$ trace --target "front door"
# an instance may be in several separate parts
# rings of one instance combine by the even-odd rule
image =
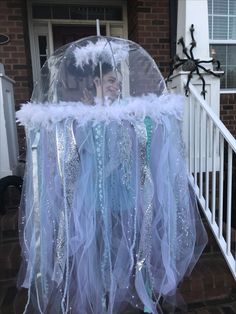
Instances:
[[[30,42],[33,76],[33,81],[36,82],[39,76],[41,67],[50,55],[58,48],[66,44],[80,39],[86,37],[96,35],[96,28],[95,21],[96,17],[100,18],[100,31],[101,35],[113,36],[118,37],[127,38],[127,13],[126,2],[119,0],[110,1],[106,0],[99,1],[99,5],[96,5],[97,1],[85,1],[80,5],[69,5],[65,3],[65,0],[58,0],[56,5],[54,2],[46,4],[42,3],[38,0],[28,0],[29,24]],[[89,2],[89,5],[86,6],[85,2]]]

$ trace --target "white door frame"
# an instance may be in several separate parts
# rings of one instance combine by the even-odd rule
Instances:
[[[32,14],[32,4],[46,4],[40,0],[27,0],[28,16],[28,21],[30,44],[31,55],[32,65],[33,81],[35,85],[35,83],[39,77],[40,71],[39,46],[38,48],[38,36],[46,36],[47,42],[48,47],[47,56],[51,55],[54,51],[53,34],[53,25],[95,25],[97,21],[89,20],[85,20],[47,19],[33,19]],[[92,5],[117,6],[121,6],[123,11],[123,21],[112,21],[114,20],[107,21],[101,20],[99,25],[106,25],[106,36],[112,36],[126,38],[128,37],[127,4],[125,0],[112,0],[112,4],[110,0],[104,0],[100,1],[96,0],[86,0],[88,1],[81,0],[79,3],[81,5]],[[50,0],[49,4],[68,4],[65,0]],[[77,0],[70,0],[69,4],[79,4]]]

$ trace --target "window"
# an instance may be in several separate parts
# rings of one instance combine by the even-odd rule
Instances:
[[[92,6],[76,5],[78,6],[70,5],[47,5],[35,4],[32,8],[32,12],[33,18],[42,19],[72,19],[70,20],[76,19],[93,20],[97,19],[104,20],[115,20],[122,21],[123,18],[122,13],[122,7],[110,6]]]
[[[225,75],[221,79],[221,89],[236,89],[236,26],[236,0],[208,0],[209,26],[210,50],[211,56],[217,59],[221,62],[221,68],[225,71]]]

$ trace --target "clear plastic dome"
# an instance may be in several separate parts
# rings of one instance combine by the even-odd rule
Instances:
[[[166,90],[165,83],[163,78],[156,64],[149,54],[140,46],[133,42],[128,40],[111,37],[96,36],[92,36],[71,43],[64,46],[55,51],[53,55],[48,59],[42,68],[39,80],[36,84],[32,95],[31,102],[36,103],[57,103],[61,101],[70,102],[78,101],[83,103],[94,104],[98,98],[103,102],[107,99],[112,101],[130,96],[136,97],[153,93],[159,96]]]

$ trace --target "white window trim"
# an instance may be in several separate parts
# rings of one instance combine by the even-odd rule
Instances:
[[[221,89],[220,92],[220,94],[236,94],[236,89]]]
[[[209,45],[213,44],[218,45],[216,44],[221,45],[219,44],[225,45],[236,44],[236,40],[209,40]],[[236,88],[232,89],[233,88],[226,89],[228,88],[223,88],[221,89],[220,90],[220,94],[236,94]]]
[[[236,40],[209,40],[209,43],[212,44],[236,44]]]
[[[209,37],[209,45],[213,44],[214,45],[225,45],[236,44],[236,40],[228,39],[223,40],[211,39]],[[211,22],[212,26],[212,30],[213,28],[213,17],[217,16],[220,17],[235,17],[236,15],[234,14],[230,14],[229,10],[229,6],[227,14],[214,14],[213,11],[213,7],[212,5],[212,10],[210,13],[208,10],[208,16],[211,16],[212,20]],[[236,86],[234,89],[230,88],[229,89],[225,88],[220,90],[220,94],[236,94]],[[228,18],[228,22],[229,24],[229,20]],[[228,24],[228,28],[229,30],[229,26]],[[211,35],[210,33],[209,36]]]

